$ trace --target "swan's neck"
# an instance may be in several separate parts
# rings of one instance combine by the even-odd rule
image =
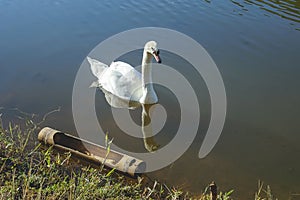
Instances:
[[[143,55],[142,66],[142,86],[144,90],[145,88],[146,90],[147,86],[152,86],[152,69],[151,58],[152,58],[151,54],[150,54],[145,51],[144,51]]]
[[[155,92],[153,88],[152,81],[152,66],[151,62],[152,56],[151,54],[144,51],[143,55],[142,64],[142,82],[143,94],[141,99],[141,103],[148,104],[152,104],[157,102],[157,97]]]

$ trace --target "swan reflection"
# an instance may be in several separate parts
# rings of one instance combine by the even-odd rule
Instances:
[[[149,109],[156,106],[156,104],[143,104],[142,107],[142,131],[143,135],[144,145],[148,152],[152,152],[156,151],[159,147],[160,145],[156,143],[154,139],[152,125],[151,121],[152,111],[155,109]]]
[[[125,99],[120,98],[117,96],[96,85],[96,83],[95,83],[91,85],[93,86],[91,87],[98,87],[104,93],[105,97],[106,100],[109,105],[114,108],[125,109],[132,109],[130,110],[136,109],[141,107],[142,108],[141,117],[142,120],[141,129],[144,145],[145,149],[149,152],[154,152],[158,149],[160,145],[155,141],[153,133],[153,127],[151,118],[152,114],[157,106],[159,105],[157,104],[142,104],[138,102],[134,101],[129,101]]]

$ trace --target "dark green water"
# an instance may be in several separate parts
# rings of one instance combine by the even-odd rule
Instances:
[[[186,73],[191,82],[200,82],[197,95],[201,96],[201,122],[198,136],[189,150],[173,164],[159,171],[150,173],[149,176],[172,185],[179,185],[185,190],[197,193],[214,179],[223,190],[234,188],[237,199],[253,199],[259,178],[270,185],[275,195],[281,199],[287,199],[294,193],[300,193],[300,155],[299,136],[300,95],[299,91],[300,81],[300,1],[295,0],[277,1],[272,0],[258,1],[241,0],[233,1],[151,1],[144,2],[130,1],[43,1],[33,0],[27,1],[1,0],[0,8],[0,107],[11,108],[17,107],[25,112],[42,114],[61,106],[61,112],[53,114],[46,123],[66,132],[75,132],[72,116],[72,88],[78,68],[87,55],[98,43],[115,34],[129,29],[149,26],[170,28],[186,34],[204,46],[216,63],[222,75],[226,89],[228,102],[226,123],[219,141],[211,153],[203,160],[198,159],[197,154],[208,124],[210,108],[208,93],[202,80],[187,68]],[[162,58],[169,65],[175,68],[184,65],[183,61],[178,60],[172,55],[162,51]],[[99,103],[97,110],[109,115],[101,92],[97,92]],[[115,125],[108,119],[101,122],[106,129],[114,133]],[[141,60],[129,55],[127,59],[136,65]],[[162,143],[166,143],[173,135],[169,135],[165,137],[161,136]],[[125,138],[120,146],[133,146]],[[177,126],[175,116],[174,123],[169,125],[169,129]],[[175,101],[169,105],[177,105]],[[163,96],[164,101],[169,97]],[[114,137],[119,138],[117,133]]]

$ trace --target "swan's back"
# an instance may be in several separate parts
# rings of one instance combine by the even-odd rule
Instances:
[[[90,62],[92,72],[98,79],[99,86],[109,92],[123,99],[133,101],[139,101],[142,95],[142,87],[141,74],[130,65],[120,61],[114,62],[113,61],[109,67],[103,63],[100,62],[94,59],[88,58],[89,64]]]

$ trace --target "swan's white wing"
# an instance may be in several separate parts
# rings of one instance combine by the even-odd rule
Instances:
[[[99,80],[101,77],[101,76],[103,73],[108,67],[107,65],[95,59],[93,59],[89,57],[87,57],[87,59],[91,67],[91,70],[94,76],[96,76]]]
[[[115,61],[117,62],[112,62],[110,66],[108,67],[112,70],[120,72],[121,74],[125,76],[126,74],[134,72],[138,74],[135,75],[139,76],[140,74],[139,72],[134,69],[134,67],[127,63],[119,61]]]
[[[141,78],[141,74],[130,65],[126,63],[122,62],[113,62],[108,69],[104,71],[102,75],[101,79],[99,79],[99,84],[106,90],[119,97],[127,100],[138,101],[142,95],[141,90],[141,84],[142,86]]]

